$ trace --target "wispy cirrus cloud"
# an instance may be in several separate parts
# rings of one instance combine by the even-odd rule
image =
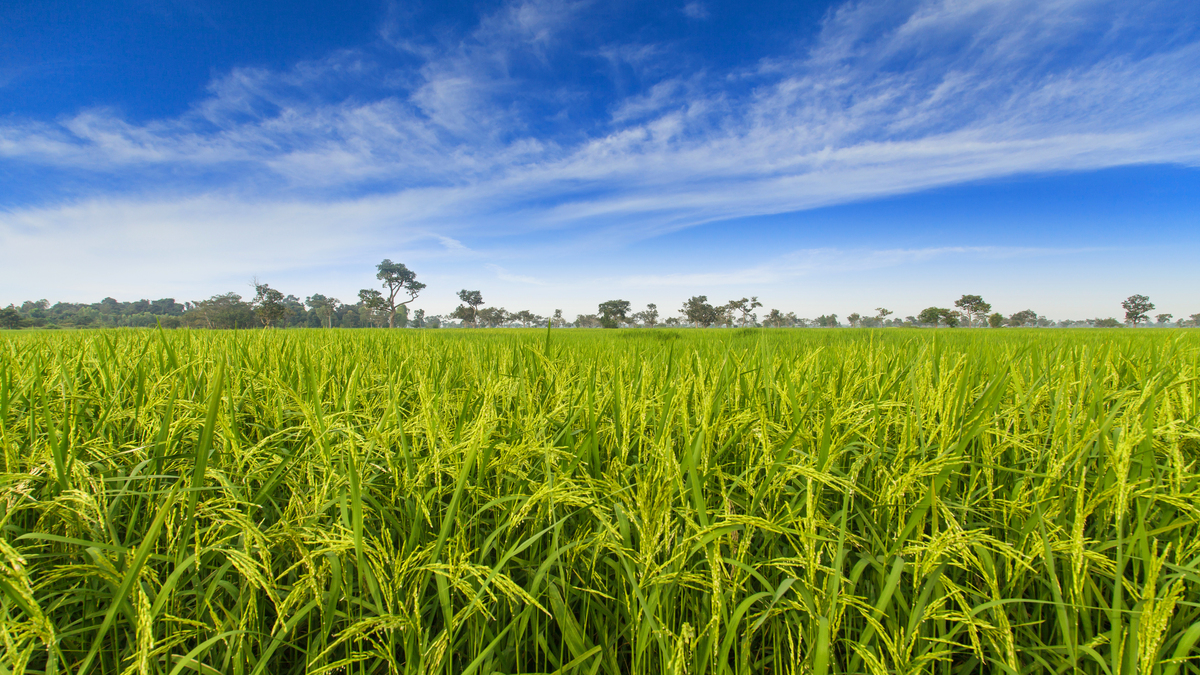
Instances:
[[[861,272],[903,267],[950,259],[973,261],[1064,257],[1083,252],[1093,252],[1101,249],[1063,249],[1028,247],[975,246],[948,246],[913,249],[872,249],[820,248],[792,251],[751,266],[730,266],[725,269],[696,273],[643,274],[628,275],[606,280],[618,287],[629,289],[659,288],[714,289],[730,286],[744,287],[758,285],[768,287],[805,278],[834,273]]]
[[[254,212],[256,219],[235,218],[251,238],[298,212],[319,213],[326,223],[353,222],[346,234],[316,248],[352,257],[362,250],[356,231],[407,242],[410,236],[447,237],[478,254],[474,239],[541,230],[569,231],[577,248],[608,247],[717,220],[792,211],[1024,173],[1085,170],[1144,163],[1200,164],[1200,12],[1184,3],[1150,2],[1133,7],[1115,0],[850,2],[831,12],[805,48],[733,67],[675,67],[670,45],[609,42],[578,49],[592,9],[585,3],[532,0],[505,4],[466,34],[425,43],[389,34],[384,45],[339,52],[283,72],[240,68],[213,81],[206,96],[181,116],[135,124],[104,108],[56,120],[0,121],[0,160],[12,166],[40,165],[83,174],[122,176],[123,189],[0,213],[0,231],[16,252],[50,233],[22,223],[54,221],[57,230],[131,236],[127,219],[194,198],[226,207],[195,210],[189,219],[157,219],[156,232],[179,232],[229,222],[229,212]],[[589,59],[598,74],[614,62],[633,63],[648,81],[630,95],[588,86],[563,74]]]

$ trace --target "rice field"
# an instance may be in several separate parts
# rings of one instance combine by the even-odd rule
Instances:
[[[0,672],[145,674],[440,673],[684,674],[784,673],[1200,673],[1200,332],[1163,330],[746,330],[253,331],[227,332],[137,330],[21,333],[0,337]]]

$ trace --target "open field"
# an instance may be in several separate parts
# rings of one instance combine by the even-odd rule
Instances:
[[[1200,673],[1200,333],[1164,330],[890,330],[334,331],[21,333],[0,338],[1,672],[206,673],[606,673]]]

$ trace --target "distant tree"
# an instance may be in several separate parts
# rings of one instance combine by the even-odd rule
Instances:
[[[583,315],[577,315],[576,326],[580,328],[597,328],[602,327],[601,319],[596,314]]]
[[[659,313],[655,303],[648,303],[646,309],[633,315],[634,321],[641,321],[646,327],[654,327],[658,322]]]
[[[716,324],[725,327],[730,327],[734,324],[736,311],[731,302],[715,307],[717,314]]]
[[[174,298],[164,298],[150,302],[150,313],[158,315],[165,315],[178,316],[182,315],[185,310],[185,306],[176,302]]]
[[[1099,318],[1095,319],[1094,324],[1095,327],[1104,328],[1112,328],[1121,327],[1123,324],[1118,320],[1113,317],[1107,318]]]
[[[427,285],[416,280],[416,274],[401,263],[395,263],[388,259],[384,259],[377,267],[377,279],[381,281],[386,293],[381,295],[384,305],[387,310],[389,328],[395,328],[395,318],[398,308],[410,304]],[[401,302],[396,299],[402,293],[407,294],[410,298]]]
[[[327,329],[332,327],[332,320],[340,303],[339,299],[324,296],[320,294],[315,294],[306,299],[305,304],[322,318]]]
[[[5,329],[16,329],[21,327],[22,318],[20,312],[11,304],[0,310],[0,328]]]
[[[598,313],[601,323],[604,328],[616,328],[622,323],[628,323],[629,320],[627,316],[631,303],[625,300],[611,300],[600,303],[598,309]]]
[[[474,328],[478,326],[478,313],[480,305],[484,302],[480,291],[463,289],[458,292],[458,297],[464,304],[457,308],[452,316],[461,320],[470,322]]]
[[[672,327],[681,325],[681,320],[677,317],[668,317],[663,323],[667,326],[672,326]]]
[[[729,313],[739,313],[738,321],[739,325],[744,327],[750,323],[753,310],[763,306],[756,296],[749,298],[744,297],[739,300],[732,300],[725,306]]]
[[[939,325],[944,325],[948,327],[958,327],[960,320],[960,313],[946,308],[931,307],[923,310],[918,314],[917,319],[919,323],[936,327]]]
[[[850,315],[847,318],[852,328],[853,327],[858,327],[862,317],[859,313],[855,312]]]
[[[1200,327],[1200,313],[1190,315],[1188,322],[1191,327]],[[1181,325],[1183,322],[1181,320]]]
[[[1136,294],[1129,297],[1122,302],[1122,306],[1125,310],[1125,321],[1132,324],[1136,327],[1140,322],[1148,320],[1148,313],[1155,309],[1155,305],[1151,303],[1148,297],[1140,294]]]
[[[258,318],[266,328],[270,328],[276,323],[284,319],[288,313],[288,309],[284,303],[284,295],[279,291],[271,288],[265,283],[259,284],[256,279],[253,284],[256,292],[252,305]]]
[[[773,308],[763,320],[763,326],[779,328],[785,326],[785,316],[777,309]]]
[[[496,327],[500,326],[509,320],[510,316],[505,308],[486,307],[478,310],[478,319],[484,323],[489,327]]]
[[[560,328],[565,326],[566,322],[563,316],[561,309],[555,309],[554,313],[551,319],[552,327]]]
[[[989,315],[987,319],[989,327],[994,328],[1001,328],[1004,322],[1004,318],[1002,314],[998,312],[996,312]]]
[[[38,319],[46,317],[46,311],[50,306],[49,301],[45,299],[35,301],[24,301],[19,310],[21,314],[30,318]],[[180,314],[184,308],[180,305]]]
[[[1008,325],[1013,327],[1032,326],[1037,324],[1038,315],[1035,311],[1028,309],[1011,314],[1008,320]]]
[[[975,319],[981,319],[991,312],[992,307],[989,303],[985,302],[981,296],[964,294],[953,304],[961,310],[962,314],[967,320],[967,326],[970,327],[974,325]]]
[[[189,326],[201,326],[212,329],[222,329],[252,326],[255,321],[255,315],[251,304],[243,301],[241,296],[233,292],[219,295],[215,295],[206,300],[190,303],[191,307],[183,317]]]
[[[1168,313],[1156,314],[1156,323],[1159,325],[1169,325],[1173,318],[1173,314]]]
[[[384,320],[387,316],[386,300],[378,290],[372,289],[363,289],[359,291],[359,301],[360,313],[364,322],[368,322],[378,327],[383,325]]]
[[[416,309],[414,312],[411,322],[414,328],[422,328],[426,327],[425,310],[423,309]]]
[[[893,314],[892,311],[882,307],[876,307],[877,316],[882,322],[889,315]]]
[[[522,324],[522,327],[528,327],[529,324],[533,322],[536,317],[534,313],[529,310],[520,310],[512,315],[512,318],[518,321]]]
[[[680,311],[687,319],[691,323],[697,327],[707,327],[712,325],[718,321],[719,317],[717,309],[707,302],[707,296],[701,295],[692,297],[686,301]]]
[[[303,301],[299,297],[289,294],[283,298],[281,302],[285,309],[284,316],[278,327],[291,326],[295,326],[304,327],[309,325],[310,314],[305,308]],[[319,317],[312,315],[312,327],[318,327],[320,323]]]
[[[837,314],[830,314],[828,315],[821,315],[816,320],[818,327],[827,327],[831,328],[840,326]]]
[[[460,304],[451,312],[450,317],[455,319],[459,319],[464,327],[469,325],[473,327],[477,327],[477,311],[473,308],[469,306]]]

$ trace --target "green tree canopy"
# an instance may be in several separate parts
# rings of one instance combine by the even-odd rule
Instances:
[[[1132,323],[1135,327],[1140,323],[1144,321],[1148,321],[1148,313],[1156,308],[1146,295],[1135,294],[1130,296],[1122,302],[1122,306],[1125,310],[1125,322]]]
[[[416,273],[410,270],[402,263],[395,263],[388,259],[384,259],[377,267],[377,276],[386,292],[382,297],[384,301],[384,306],[388,311],[388,328],[395,328],[397,308],[410,304],[427,285],[416,280]],[[408,300],[398,301],[397,298],[401,293],[408,294]]]
[[[712,325],[717,322],[719,318],[719,314],[717,309],[707,302],[707,296],[703,295],[693,296],[685,302],[680,311],[685,316],[689,322],[698,327],[707,327]]]
[[[598,313],[601,323],[604,328],[617,328],[620,323],[627,323],[629,319],[627,315],[630,309],[631,303],[625,300],[609,300],[599,304]]]
[[[256,279],[254,285],[256,294],[252,303],[256,315],[266,328],[269,328],[286,317],[288,310],[284,303],[284,296],[280,291],[271,288],[265,283],[259,284]]]
[[[964,294],[954,303],[955,307],[959,308],[967,320],[968,328],[974,324],[975,319],[981,319],[986,316],[991,311],[992,307],[989,303],[985,302],[981,296]]]

